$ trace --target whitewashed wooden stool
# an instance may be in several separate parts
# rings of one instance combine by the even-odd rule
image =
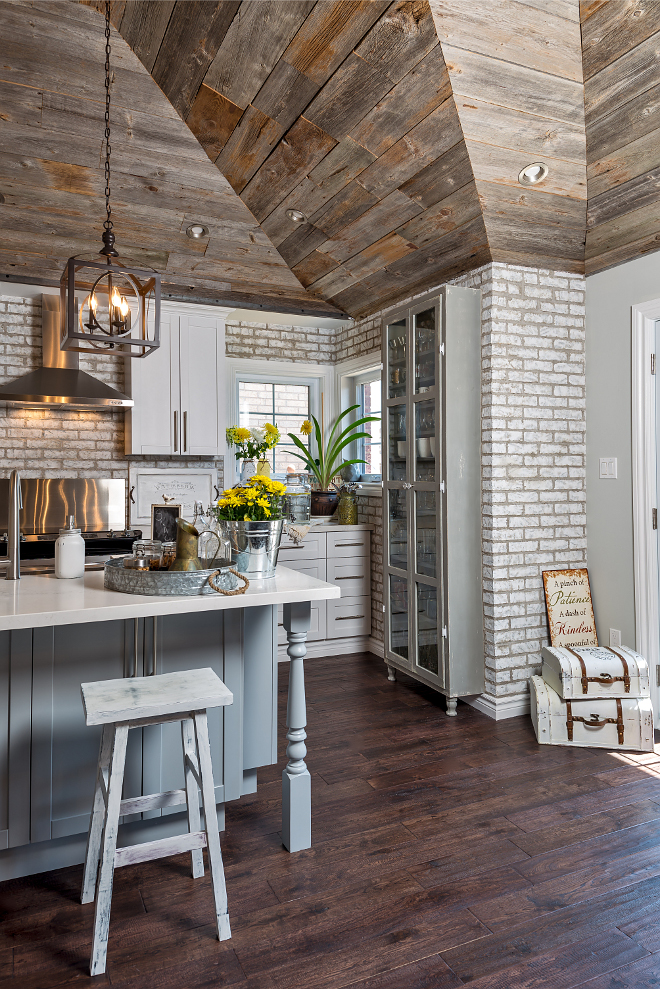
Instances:
[[[90,976],[105,973],[114,868],[191,851],[193,879],[201,877],[204,872],[202,848],[207,847],[214,895],[218,940],[231,938],[223,864],[220,846],[206,709],[232,704],[233,695],[210,668],[147,677],[103,681],[81,684],[81,690],[87,725],[103,725],[95,793],[88,837],[81,901],[86,904],[96,898],[93,945],[90,961]],[[128,729],[173,721],[181,721],[185,789],[121,800]],[[189,833],[120,848],[116,848],[119,816],[185,803],[187,807]],[[198,786],[201,791],[206,830],[201,830]]]

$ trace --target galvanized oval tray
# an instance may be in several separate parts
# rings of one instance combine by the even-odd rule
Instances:
[[[131,594],[168,596],[181,595],[191,596],[217,593],[208,583],[210,577],[217,573],[214,583],[224,591],[233,591],[239,587],[239,578],[227,567],[189,572],[153,571],[142,571],[125,568],[121,559],[106,561],[104,571],[104,584],[105,588]]]

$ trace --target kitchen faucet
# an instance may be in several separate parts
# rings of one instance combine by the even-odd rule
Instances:
[[[8,553],[6,558],[0,558],[0,567],[7,567],[6,580],[20,580],[20,512],[23,506],[19,472],[15,468],[11,473],[8,512]]]

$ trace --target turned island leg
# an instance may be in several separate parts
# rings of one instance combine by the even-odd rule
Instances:
[[[283,623],[287,634],[290,662],[287,713],[287,752],[288,762],[282,776],[282,842],[291,853],[311,847],[311,778],[305,762],[306,750],[306,709],[303,660],[306,654],[306,638],[311,622],[311,602],[296,602],[284,605]]]

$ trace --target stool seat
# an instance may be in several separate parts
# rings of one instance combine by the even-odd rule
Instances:
[[[211,668],[205,668],[147,677],[109,680],[80,684],[87,726],[126,722],[189,712],[233,704],[233,695]]]

